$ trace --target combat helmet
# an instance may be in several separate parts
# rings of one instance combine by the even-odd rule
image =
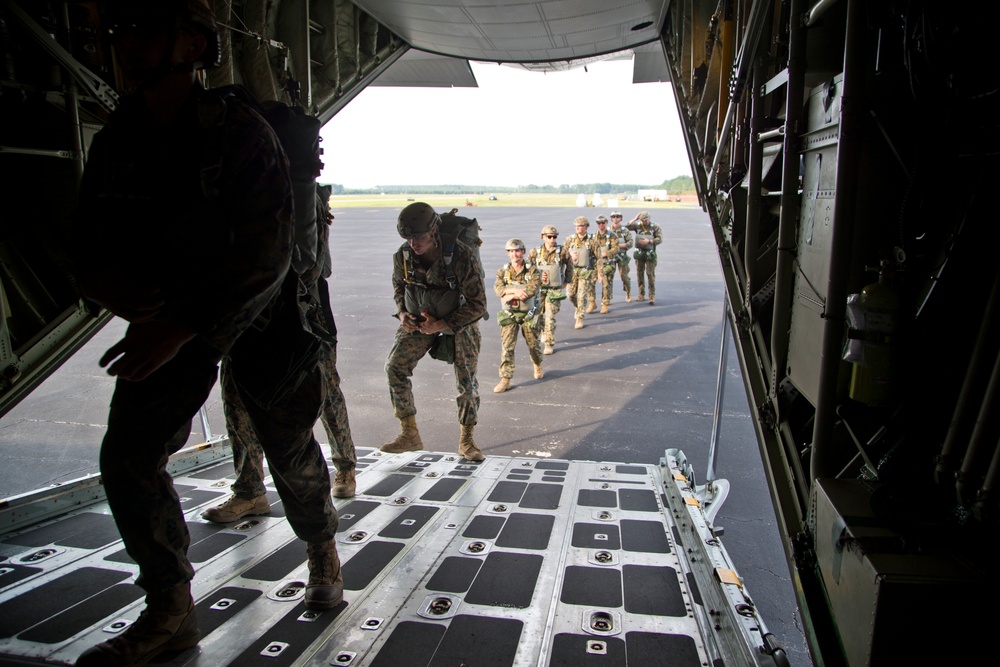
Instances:
[[[525,244],[521,239],[517,238],[512,238],[507,241],[505,246],[505,250],[525,250]]]
[[[213,11],[209,4],[209,0],[145,0],[139,3],[132,0],[111,0],[108,9],[108,19],[112,38],[122,31],[131,28],[142,28],[159,25],[186,26],[203,35],[206,39],[206,47],[199,59],[190,64],[195,68],[204,68],[215,67],[220,64],[222,55],[218,25]]]
[[[578,216],[574,221],[574,226],[584,226],[589,227],[589,223],[588,219],[584,216]]]
[[[423,202],[415,202],[405,207],[400,213],[397,220],[397,231],[402,238],[408,240],[436,230],[441,221],[440,217],[431,206]]]
[[[542,228],[540,236],[544,238],[547,235],[553,235],[558,237],[558,231],[553,225],[547,225]]]
[[[614,217],[622,218],[623,216],[621,212],[617,210],[614,210],[610,215],[611,218],[616,218]]]
[[[603,215],[598,215],[596,218],[596,223],[607,223],[608,221],[607,217]]]

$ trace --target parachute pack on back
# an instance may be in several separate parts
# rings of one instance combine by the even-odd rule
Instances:
[[[320,141],[321,122],[300,108],[274,101],[259,103],[244,86],[231,85],[210,89],[205,92],[199,110],[203,126],[221,125],[225,112],[225,101],[230,98],[237,98],[259,113],[272,128],[288,160],[294,200],[295,229],[293,267],[301,274],[313,267],[317,258],[316,212],[317,180],[322,169]],[[221,132],[210,133],[202,168],[202,187],[207,197],[212,198],[221,170]]]
[[[479,236],[480,228],[476,219],[457,215],[458,209],[454,208],[449,212],[440,214],[441,221],[438,230],[442,243],[442,248],[446,265],[446,271],[449,277],[453,277],[454,273],[451,264],[456,241],[463,243],[471,249],[477,261],[480,275],[485,281],[485,274],[480,255],[480,248],[482,241]]]

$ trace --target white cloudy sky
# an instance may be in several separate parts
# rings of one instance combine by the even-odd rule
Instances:
[[[550,185],[602,182],[657,185],[667,179],[690,174],[671,86],[664,83],[631,84],[631,61],[607,61],[564,72],[542,74],[494,64],[472,64],[479,88],[366,88],[323,128],[325,168],[320,181],[358,188],[397,184],[418,185],[454,184],[491,186]]]

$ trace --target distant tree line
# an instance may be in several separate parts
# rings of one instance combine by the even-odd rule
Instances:
[[[678,176],[659,185],[639,184],[616,184],[607,182],[601,183],[565,184],[557,186],[531,184],[511,187],[506,186],[456,185],[388,185],[362,189],[345,187],[339,184],[330,184],[334,195],[392,194],[416,194],[420,195],[461,194],[541,193],[562,194],[593,193],[611,194],[633,193],[641,189],[665,189],[671,194],[694,193],[694,182],[691,176]]]

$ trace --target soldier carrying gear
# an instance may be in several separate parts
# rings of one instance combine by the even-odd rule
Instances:
[[[550,355],[554,353],[556,323],[556,316],[560,308],[560,301],[567,297],[563,289],[566,283],[566,276],[572,274],[572,268],[564,256],[561,247],[558,243],[558,231],[553,225],[545,225],[541,231],[542,245],[530,251],[528,261],[537,267],[541,278],[540,295],[540,306],[543,325],[541,336],[544,345],[543,354]]]
[[[645,301],[647,281],[649,286],[649,305],[655,305],[655,270],[657,262],[657,253],[656,246],[662,243],[662,230],[658,225],[651,223],[648,211],[641,211],[625,227],[635,233],[635,253],[638,288],[638,301]]]
[[[608,231],[616,236],[618,241],[618,251],[616,260],[620,277],[621,278],[626,298],[626,302],[632,302],[631,289],[630,266],[630,258],[627,251],[632,247],[633,241],[631,232],[621,226],[622,216],[621,212],[616,210],[611,213],[611,225]]]
[[[607,218],[602,215],[597,217],[598,230],[594,237],[599,249],[597,279],[590,282],[590,288],[593,292],[591,298],[591,307],[596,302],[596,282],[602,282],[602,300],[601,313],[608,313],[612,298],[612,288],[614,273],[617,265],[618,243],[618,237],[607,228]]]
[[[582,329],[585,312],[595,311],[591,281],[596,279],[594,269],[599,253],[596,240],[586,232],[590,224],[585,216],[579,216],[574,220],[575,234],[570,235],[564,242],[562,251],[565,259],[570,262],[573,267],[567,290],[567,295],[576,308],[575,315],[575,329]],[[590,298],[590,306],[585,305]]]
[[[407,241],[394,253],[392,282],[399,326],[385,366],[394,413],[401,425],[400,435],[380,448],[383,452],[396,453],[421,450],[423,446],[415,421],[416,411],[410,378],[419,360],[429,353],[434,357],[442,343],[453,347],[453,363],[458,391],[457,403],[461,433],[458,451],[468,461],[482,461],[484,456],[474,442],[473,431],[478,419],[479,394],[476,374],[481,343],[478,321],[486,312],[486,298],[480,266],[473,250],[463,243],[456,243],[453,254],[448,255],[442,246],[440,233],[441,217],[427,203],[417,202],[404,208],[397,218],[397,232]]]
[[[494,389],[494,393],[502,393],[510,388],[514,370],[514,350],[519,329],[529,347],[529,355],[533,363],[535,379],[542,379],[544,375],[542,367],[542,352],[538,332],[540,277],[538,270],[530,263],[525,263],[525,245],[520,238],[512,238],[504,245],[510,261],[498,270],[494,286],[496,295],[501,299],[503,308],[496,319],[501,328],[501,347],[500,382]]]

